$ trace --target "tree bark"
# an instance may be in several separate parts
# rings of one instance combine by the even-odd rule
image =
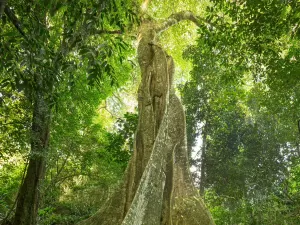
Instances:
[[[138,93],[139,122],[136,135],[134,153],[126,172],[124,181],[109,202],[93,216],[79,223],[79,225],[159,225],[169,225],[173,224],[184,225],[194,225],[198,224],[209,225],[214,223],[210,215],[193,185],[189,170],[187,151],[185,119],[184,111],[181,103],[175,92],[173,85],[174,65],[173,60],[155,41],[157,34],[180,21],[192,18],[190,12],[181,12],[171,17],[161,24],[150,21],[143,22],[139,31],[138,59],[142,75],[142,79]]]
[[[37,75],[36,78],[37,87],[35,96],[34,109],[32,121],[32,126],[31,149],[29,163],[24,180],[20,187],[18,196],[16,210],[13,225],[35,225],[37,217],[41,182],[44,178],[45,166],[46,151],[48,147],[50,126],[50,108],[49,104],[46,99],[45,90],[41,90],[42,84],[42,77]]]

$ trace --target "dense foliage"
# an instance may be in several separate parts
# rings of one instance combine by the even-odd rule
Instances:
[[[138,23],[137,14],[133,11],[135,7],[131,1],[118,1],[38,1],[34,3],[27,1],[8,1],[1,19],[0,42],[1,63],[0,68],[0,114],[1,178],[1,218],[13,216],[10,210],[14,207],[14,199],[20,199],[18,192],[18,186],[23,183],[28,163],[40,156],[47,161],[46,173],[39,191],[43,197],[40,201],[40,222],[47,224],[54,223],[48,221],[48,214],[54,212],[57,205],[63,204],[64,195],[68,193],[73,202],[67,204],[74,206],[70,212],[76,211],[74,207],[81,212],[76,216],[89,215],[94,211],[89,210],[90,205],[95,205],[100,202],[91,201],[82,202],[82,190],[88,193],[94,192],[107,194],[120,177],[126,166],[130,153],[129,148],[125,147],[130,140],[132,131],[124,135],[121,130],[117,133],[104,129],[107,124],[98,117],[97,109],[101,103],[129,79],[132,68],[133,62],[128,59],[134,52],[131,46],[131,35],[124,36],[125,29],[129,34],[134,24]],[[34,129],[44,129],[50,133],[50,143],[44,145],[45,150],[36,151]],[[41,118],[52,118],[51,124],[44,123]],[[77,199],[79,203],[87,204],[87,208],[73,204]],[[41,128],[37,127],[35,123],[40,123]],[[126,120],[120,123],[127,124]]]
[[[197,45],[189,47],[185,55],[193,61],[194,67],[191,80],[182,89],[183,98],[187,109],[187,115],[189,142],[191,146],[195,146],[197,137],[201,135],[203,143],[196,151],[201,147],[201,156],[193,162],[199,169],[195,175],[218,224],[298,224],[300,220],[299,213],[299,183],[294,175],[299,170],[299,134],[297,124],[299,117],[299,106],[298,102],[299,90],[299,61],[298,57],[299,45],[297,18],[300,12],[299,5],[292,1],[240,1],[236,2],[224,1],[215,1],[207,10],[207,19],[210,23],[200,27]]]

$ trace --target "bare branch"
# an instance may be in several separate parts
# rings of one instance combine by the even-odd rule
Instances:
[[[203,22],[205,23],[209,23],[203,19],[203,18],[195,16],[191,11],[183,11],[173,14],[169,17],[163,22],[161,24],[157,25],[156,29],[155,29],[157,33],[158,33],[162,32],[166,30],[170,27],[180,22],[180,21],[189,20],[196,24],[198,26],[200,26]]]
[[[116,116],[108,109],[106,99],[105,101],[105,105],[99,108],[100,110],[103,109],[107,111],[111,116],[111,117],[116,118]]]

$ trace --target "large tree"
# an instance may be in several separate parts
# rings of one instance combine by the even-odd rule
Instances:
[[[30,113],[32,120],[30,129],[30,150],[27,169],[19,190],[13,225],[32,225],[36,223],[42,185],[44,179],[51,131],[51,118],[53,114],[53,106],[57,104],[59,98],[63,93],[72,89],[72,84],[78,80],[78,74],[86,75],[91,85],[95,83],[107,94],[107,86],[117,86],[118,82],[122,83],[125,79],[121,75],[120,68],[125,71],[129,63],[123,62],[129,45],[119,36],[124,30],[125,24],[135,23],[135,17],[131,10],[133,6],[130,0],[102,1],[46,1],[33,2],[24,0],[22,1],[9,1],[8,5],[5,1],[0,1],[0,14],[5,13],[1,18],[0,45],[1,60],[0,69],[1,79],[0,77],[1,88],[21,93],[25,100],[33,108]],[[115,72],[119,73],[117,78]]]
[[[198,24],[202,21],[189,11],[183,11],[172,15],[164,21],[159,23],[152,19],[143,19],[139,29],[138,60],[141,71],[142,80],[138,92],[138,100],[139,120],[135,140],[134,153],[127,169],[123,183],[104,208],[100,209],[98,213],[86,220],[78,223],[87,225],[136,224],[158,225],[177,224],[214,224],[210,214],[205,207],[197,191],[194,186],[190,175],[187,150],[186,135],[185,114],[181,103],[175,92],[173,83],[174,71],[174,63],[172,57],[167,54],[159,44],[157,40],[160,34],[171,26],[186,19]]]

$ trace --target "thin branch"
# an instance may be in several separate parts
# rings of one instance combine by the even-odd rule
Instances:
[[[120,30],[111,30],[113,31],[105,30],[97,30],[93,33],[96,34],[122,34],[124,33]]]
[[[70,151],[69,153],[65,159],[64,160],[61,167],[59,168],[57,168],[57,172],[54,178],[52,178],[50,182],[46,188],[45,188],[44,192],[48,191],[51,188],[49,187],[56,186],[54,185],[58,182],[56,181],[59,180],[59,176],[63,170],[69,158],[70,154]]]
[[[155,29],[157,33],[160,33],[166,30],[170,27],[177,24],[178,23],[185,20],[189,20],[196,24],[198,26],[199,26],[204,23],[211,24],[207,22],[207,21],[200,17],[196,16],[190,11],[183,11],[173,14],[160,24],[156,26],[156,29]]]
[[[116,95],[118,94],[113,93],[113,96],[118,100],[120,104],[124,104],[124,102],[120,99],[122,98]]]
[[[105,105],[99,108],[100,110],[103,109],[107,111],[113,118],[117,118],[116,117],[107,107],[107,104],[105,99]]]
[[[80,175],[85,176],[89,176],[89,174],[87,173],[83,173],[77,172],[79,173],[73,173],[75,174],[68,175],[64,177],[59,178],[57,179],[55,184],[54,185],[58,184],[59,183],[63,182],[68,179],[71,178],[78,176],[82,176]]]

